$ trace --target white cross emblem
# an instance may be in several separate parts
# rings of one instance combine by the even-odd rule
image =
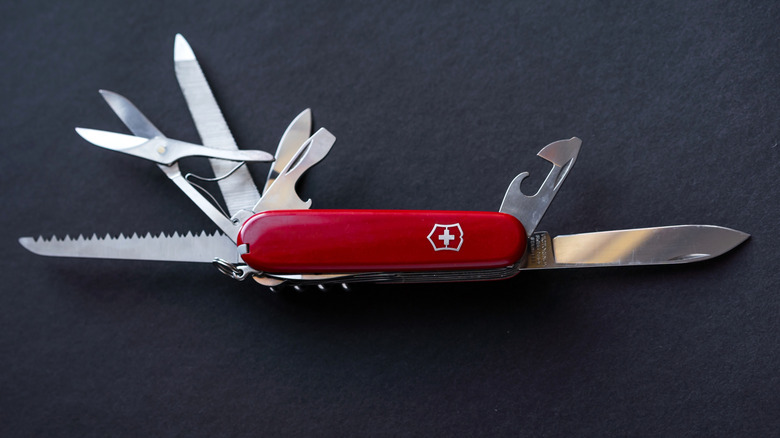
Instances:
[[[445,247],[449,247],[449,245],[450,241],[456,239],[454,238],[456,237],[449,233],[449,228],[445,228],[445,230],[443,234],[438,237],[438,239],[443,241]]]
[[[459,223],[447,225],[435,224],[433,228],[427,237],[432,246],[435,251],[449,250],[454,251],[459,251],[463,242],[463,232]]]

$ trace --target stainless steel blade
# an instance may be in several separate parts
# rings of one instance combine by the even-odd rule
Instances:
[[[135,235],[128,237],[121,235],[115,238],[108,235],[102,238],[95,235],[89,238],[79,237],[75,239],[66,236],[64,239],[51,239],[24,237],[19,239],[20,244],[33,253],[46,256],[144,260],[211,263],[217,257],[236,263],[240,260],[236,245],[221,233],[209,234],[205,232],[195,235],[189,233],[182,235],[175,233],[171,237],[163,234],[156,236],[149,234],[143,237]]]
[[[528,240],[529,251],[527,266],[522,269],[539,269],[585,267],[652,265],[688,263],[713,258],[727,252],[746,240],[750,235],[739,231],[723,227],[708,225],[680,225],[637,229],[609,231],[558,236],[553,239],[545,232],[535,233]]]
[[[99,90],[100,94],[119,118],[135,136],[150,138],[157,137],[165,137],[160,130],[149,121],[147,117],[133,104],[125,97],[117,93],[106,90]]]
[[[182,35],[177,34],[175,38],[174,55],[175,72],[189,109],[204,146],[218,149],[233,150],[238,149],[232,135],[194,54],[191,48]],[[218,181],[219,186],[230,214],[234,215],[241,210],[249,210],[260,200],[260,194],[246,166],[238,169],[229,176]],[[220,160],[210,160],[215,176],[222,176],[233,170],[234,164]]]
[[[162,164],[169,165],[183,158],[196,156],[217,158],[222,160],[256,162],[265,162],[272,161],[273,157],[267,152],[256,150],[224,150],[210,148],[164,137],[158,136],[151,138],[147,138],[87,128],[75,128],[77,133],[83,138],[94,145],[108,149],[132,155]]]
[[[292,160],[296,153],[311,135],[312,119],[310,109],[306,109],[297,116],[290,124],[281,138],[275,154],[275,160],[269,172],[263,191],[263,193],[267,192],[269,188],[287,165]]]

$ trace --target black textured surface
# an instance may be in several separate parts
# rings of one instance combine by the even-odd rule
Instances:
[[[94,4],[7,2],[0,7],[0,104],[3,272],[0,299],[0,427],[1,436],[411,436],[773,436],[780,432],[780,277],[777,270],[780,67],[780,9],[777,2],[462,2],[433,5],[392,2],[357,3],[259,2],[166,3],[127,1]],[[214,228],[152,164],[89,146],[72,131],[76,125],[125,132],[96,90],[106,88],[130,97],[169,137],[198,142],[173,72],[172,47],[176,32],[184,33],[195,50],[240,146],[272,151],[287,124],[301,109],[312,107],[316,126],[325,126],[339,138],[330,156],[307,176],[302,190],[318,208],[497,209],[507,184],[519,171],[531,170],[530,187],[540,183],[549,166],[533,154],[548,142],[576,135],[584,140],[580,159],[540,227],[555,234],[685,223],[717,224],[749,232],[753,239],[720,259],[684,266],[526,273],[510,281],[466,284],[356,287],[351,293],[272,294],[256,284],[231,282],[206,265],[41,258],[28,253],[15,242],[18,236],[208,230]],[[267,169],[254,165],[252,172],[259,182]]]

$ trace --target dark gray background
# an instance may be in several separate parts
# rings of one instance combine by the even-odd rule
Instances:
[[[778,203],[780,7],[776,1],[698,2],[448,2],[444,3],[188,2],[122,2],[6,2],[0,5],[0,103],[3,273],[0,301],[0,436],[230,436],[409,436],[770,436],[780,431],[780,300]],[[272,151],[290,120],[302,109],[312,107],[316,127],[325,126],[339,138],[328,159],[308,174],[301,191],[319,208],[496,210],[512,177],[530,170],[529,192],[542,181],[550,166],[533,155],[548,142],[577,135],[584,141],[580,159],[540,226],[554,234],[689,223],[717,224],[752,233],[750,241],[719,259],[683,266],[525,273],[509,281],[466,284],[356,287],[351,293],[272,293],[257,284],[232,282],[207,265],[43,258],[29,254],[16,243],[18,236],[211,230],[215,228],[151,163],[92,147],[72,132],[75,125],[126,132],[96,91],[102,87],[130,97],[170,138],[199,141],[174,76],[171,50],[175,33],[183,32],[195,50],[240,147]],[[250,168],[260,183],[267,168]]]

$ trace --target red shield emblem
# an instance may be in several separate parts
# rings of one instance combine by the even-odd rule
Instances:
[[[436,224],[427,237],[429,241],[432,245],[435,251],[448,250],[455,251],[459,251],[463,242],[463,232],[459,223],[447,225]]]

